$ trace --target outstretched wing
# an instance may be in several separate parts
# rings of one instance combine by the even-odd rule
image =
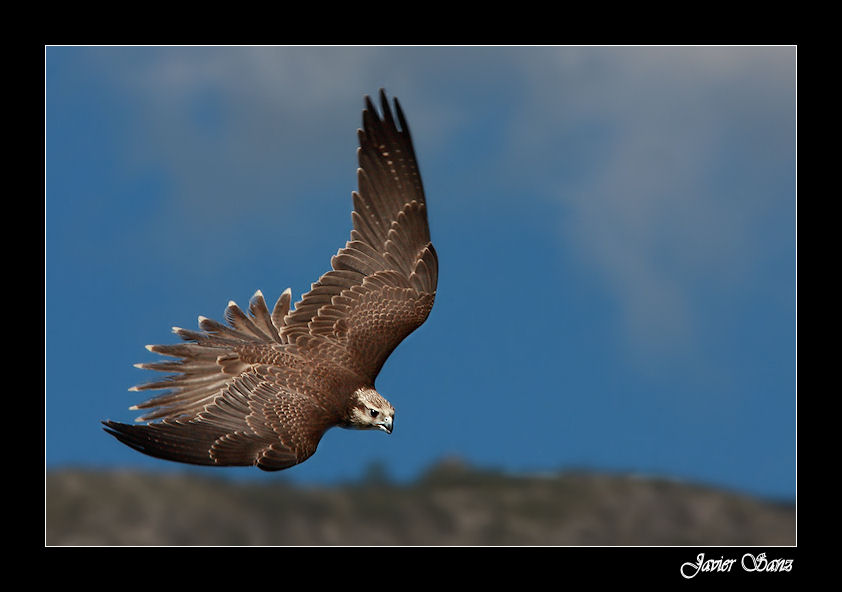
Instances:
[[[173,373],[164,379],[132,388],[139,391],[169,389],[164,393],[132,408],[150,411],[138,421],[163,420],[145,425],[129,425],[111,421],[103,422],[108,432],[127,445],[149,455],[169,460],[202,465],[255,465],[265,470],[280,470],[304,461],[313,454],[324,432],[337,422],[337,415],[321,405],[321,394],[309,392],[288,373],[281,373],[273,363],[283,353],[271,346],[281,342],[278,327],[289,306],[289,291],[284,292],[271,315],[267,308],[259,290],[251,299],[248,316],[232,301],[224,314],[230,327],[200,316],[200,332],[174,328],[174,332],[191,343],[148,346],[151,351],[171,357],[173,361],[139,364],[141,368]]]
[[[331,261],[332,269],[320,278],[286,318],[281,333],[283,339],[296,345],[298,350],[309,355],[331,359],[373,382],[384,362],[399,343],[426,320],[434,302],[438,273],[438,259],[430,239],[425,197],[409,130],[399,104],[395,98],[396,122],[384,92],[380,90],[380,98],[383,117],[379,116],[368,96],[363,114],[363,129],[359,130],[358,169],[359,190],[353,193],[352,229],[350,239]]]

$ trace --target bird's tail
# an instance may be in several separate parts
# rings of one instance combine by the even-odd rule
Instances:
[[[231,381],[249,368],[249,364],[237,353],[245,347],[284,342],[280,332],[290,307],[291,291],[286,289],[270,314],[260,290],[256,292],[249,303],[248,315],[233,302],[229,302],[224,314],[228,326],[200,315],[198,324],[203,331],[193,331],[173,326],[173,332],[189,343],[145,346],[149,351],[177,359],[158,362],[134,364],[138,368],[174,373],[162,379],[132,387],[131,391],[159,390],[168,389],[166,392],[131,407],[132,410],[149,410],[136,421],[143,422],[166,418],[173,419],[195,416],[225,388]]]

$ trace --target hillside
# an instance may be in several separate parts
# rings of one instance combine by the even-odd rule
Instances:
[[[46,545],[786,545],[795,544],[795,505],[766,502],[730,492],[665,480],[582,473],[567,473],[537,477],[514,477],[445,463],[436,467],[413,485],[393,485],[373,475],[363,483],[326,488],[301,487],[285,483],[245,483],[192,475],[68,470],[46,473],[45,538]]]

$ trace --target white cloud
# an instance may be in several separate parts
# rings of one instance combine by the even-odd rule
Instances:
[[[172,252],[190,265],[215,265],[224,258],[233,261],[242,257],[240,242],[224,251],[215,236],[227,228],[242,229],[255,241],[248,248],[253,249],[291,233],[300,232],[300,210],[316,203],[326,206],[315,208],[348,224],[355,169],[356,135],[364,93],[376,92],[378,51],[367,48],[234,48],[188,47],[184,48],[92,48],[100,72],[122,95],[128,117],[126,142],[120,146],[129,165],[140,175],[149,170],[162,173],[168,197],[156,201],[160,210],[149,217],[148,226],[131,229],[139,235],[153,235],[161,253]],[[348,209],[326,207],[345,198]],[[178,249],[189,249],[192,253],[181,253],[169,240],[178,240]]]
[[[519,118],[512,122],[512,154],[544,159],[531,167],[548,172],[540,183],[553,182],[568,211],[561,230],[568,247],[581,254],[610,287],[622,311],[632,348],[646,347],[662,353],[692,341],[699,318],[695,311],[702,276],[717,290],[717,282],[730,282],[769,253],[759,246],[766,231],[757,221],[795,195],[779,185],[792,169],[794,154],[794,48],[564,48],[537,51],[525,62],[530,86]],[[577,152],[577,145],[587,154],[583,159]]]

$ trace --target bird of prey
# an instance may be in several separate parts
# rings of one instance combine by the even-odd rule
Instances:
[[[398,100],[394,99],[395,115],[381,88],[381,117],[367,95],[362,115],[363,127],[358,132],[358,192],[354,190],[351,237],[331,260],[332,266],[290,310],[291,290],[284,290],[271,313],[259,289],[245,311],[232,301],[224,311],[225,324],[199,316],[199,332],[173,327],[183,343],[146,346],[168,360],[135,365],[141,368],[171,373],[162,379],[130,389],[166,391],[130,409],[144,411],[136,426],[104,420],[105,431],[130,447],[154,457],[191,464],[225,466],[255,466],[268,471],[286,469],[313,456],[321,437],[331,427],[393,431],[395,408],[374,388],[375,379],[392,350],[428,318],[437,291],[438,259],[430,238],[425,197],[409,130]]]

